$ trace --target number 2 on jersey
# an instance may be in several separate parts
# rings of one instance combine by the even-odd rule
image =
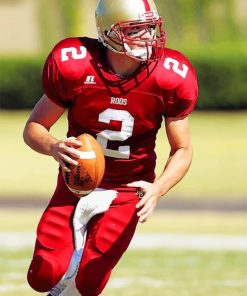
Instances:
[[[105,130],[97,134],[97,140],[101,145],[104,151],[105,156],[122,159],[128,159],[130,155],[130,146],[119,146],[118,150],[109,149],[107,146],[108,141],[124,141],[132,136],[134,124],[134,119],[128,111],[124,110],[117,110],[109,108],[99,114],[99,122],[101,122],[109,124],[111,120],[119,121],[122,122],[121,130],[119,131]]]
[[[173,68],[171,69],[180,76],[184,78],[185,78],[187,74],[189,69],[187,65],[183,64],[182,63],[181,69],[179,63],[176,59],[170,58],[166,58],[164,62],[164,67],[169,70],[169,69]]]
[[[80,46],[79,51],[78,49],[74,47],[70,47],[61,49],[61,62],[68,61],[70,57],[73,59],[77,60],[78,59],[84,59],[86,57],[86,53],[87,51],[85,47],[84,46]]]

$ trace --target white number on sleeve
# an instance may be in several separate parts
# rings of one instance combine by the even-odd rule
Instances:
[[[127,139],[132,136],[134,123],[134,119],[128,111],[111,109],[109,108],[99,114],[99,122],[110,123],[111,120],[113,120],[122,122],[121,131],[105,130],[97,134],[97,140],[101,145],[104,151],[105,155],[110,157],[124,159],[128,159],[130,155],[130,146],[119,146],[118,150],[107,149],[107,141],[123,141]]]
[[[82,59],[86,57],[86,48],[84,46],[80,46],[79,52],[78,49],[74,47],[70,47],[61,49],[61,58],[62,62],[67,61],[68,61],[71,56],[74,59]],[[69,54],[71,55],[68,55]]]
[[[170,69],[172,68],[173,71],[182,77],[185,78],[187,74],[189,69],[187,65],[183,64],[182,65],[181,69],[179,64],[180,63],[176,60],[172,58],[166,58],[164,62],[164,67],[169,70]]]

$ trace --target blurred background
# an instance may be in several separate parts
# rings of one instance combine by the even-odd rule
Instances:
[[[161,200],[153,217],[145,226],[139,226],[142,232],[153,233],[195,235],[210,234],[231,236],[232,242],[240,236],[246,238],[247,216],[247,90],[247,0],[156,0],[157,7],[164,20],[164,27],[168,35],[167,46],[182,51],[190,60],[197,71],[200,91],[198,103],[195,110],[190,117],[190,123],[194,149],[194,160],[186,177]],[[15,293],[18,288],[18,295],[34,295],[25,283],[25,272],[31,255],[33,238],[28,244],[29,233],[34,233],[38,220],[56,185],[57,163],[52,159],[34,152],[23,143],[22,132],[31,110],[42,95],[41,80],[41,71],[47,55],[58,41],[69,36],[84,36],[97,37],[94,19],[94,12],[97,1],[69,0],[0,0],[0,123],[1,145],[0,161],[1,165],[0,180],[0,266],[5,266],[5,270],[0,268],[0,295],[5,295],[6,291]],[[246,268],[246,254],[241,248],[242,241],[229,252],[222,252],[220,259],[217,253],[189,253],[183,249],[182,253],[169,253],[173,245],[162,247],[157,263],[150,271],[155,269],[167,255],[171,260],[164,263],[164,268],[154,275],[147,275],[149,279],[153,276],[156,280],[166,273],[166,280],[172,277],[169,283],[161,278],[161,283],[142,280],[137,276],[143,272],[142,266],[152,266],[153,256],[131,275],[136,281],[128,286],[131,290],[124,290],[125,285],[119,286],[130,295],[133,290],[141,291],[144,283],[149,283],[150,292],[145,284],[143,294],[163,296],[164,282],[169,286],[169,295],[222,295],[234,296],[247,295]],[[157,137],[157,175],[161,172],[169,153],[169,149],[163,127]],[[61,138],[66,136],[66,115],[51,129],[54,135]],[[132,262],[138,258],[137,253],[130,253],[122,267],[127,274],[131,274],[133,265],[128,268],[128,260]],[[28,243],[19,249],[17,242],[7,244],[13,234],[21,241]],[[105,295],[115,295],[116,291],[113,285]],[[194,284],[189,287],[188,273],[194,278]],[[13,263],[13,254],[18,262],[18,266]],[[127,275],[117,271],[119,278]],[[172,284],[175,277],[180,284]],[[14,285],[5,285],[12,280]],[[215,280],[220,274],[222,279]],[[147,258],[149,253],[141,256]],[[168,265],[167,273],[163,272]]]

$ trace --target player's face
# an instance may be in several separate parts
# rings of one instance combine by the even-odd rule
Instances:
[[[125,28],[123,29],[123,33],[126,38],[126,39],[136,41],[136,43],[139,39],[140,43],[140,45],[144,43],[141,41],[148,41],[152,40],[155,34],[155,25],[138,25],[130,27],[129,28]]]
[[[140,58],[144,60],[151,56],[152,52],[152,43],[155,38],[155,25],[140,24],[136,24],[136,25],[129,27],[123,28],[122,32],[124,36],[125,44],[125,49],[128,49],[132,51],[133,55]]]

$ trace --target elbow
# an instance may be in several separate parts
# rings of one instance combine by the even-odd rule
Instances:
[[[35,126],[33,122],[28,121],[25,126],[23,132],[23,139],[26,145],[31,146],[32,140],[34,136],[35,138],[36,131]]]
[[[187,149],[188,157],[190,160],[190,164],[192,162],[193,156],[193,147],[191,143]]]
[[[192,162],[193,158],[193,148],[191,144],[187,147],[181,148],[183,149],[183,153],[185,161],[185,163],[187,163],[188,168],[189,168]]]
[[[176,154],[180,154],[181,155],[185,158],[191,161],[192,161],[193,155],[193,149],[192,144],[190,144],[186,146],[176,147],[175,149],[171,149],[170,154],[170,156],[172,156]]]
[[[23,138],[24,142],[28,145],[29,131],[28,132],[29,126],[28,127],[29,123],[27,123],[24,128],[23,133]]]
[[[177,149],[171,150],[170,155],[171,158],[174,158],[178,160],[178,162],[183,169],[183,170],[187,171],[189,169],[192,162],[193,156],[193,148],[191,144],[188,145],[183,147],[178,147]]]

